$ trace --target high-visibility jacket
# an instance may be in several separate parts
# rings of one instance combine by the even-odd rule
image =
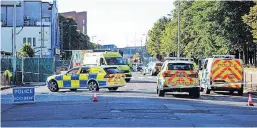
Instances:
[[[8,70],[6,70],[3,75],[9,78],[13,77],[12,76],[12,73]]]

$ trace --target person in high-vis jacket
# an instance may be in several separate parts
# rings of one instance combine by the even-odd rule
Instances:
[[[9,70],[7,70],[3,73],[4,79],[4,85],[10,85],[11,84],[11,80],[12,74]]]

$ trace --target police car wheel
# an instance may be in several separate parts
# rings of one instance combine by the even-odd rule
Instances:
[[[238,90],[238,94],[239,96],[243,96],[243,86]]]
[[[159,90],[158,93],[159,97],[164,97],[165,95],[165,91],[163,90]]]
[[[88,87],[89,91],[93,91],[96,87],[96,91],[98,91],[99,90],[97,83],[98,82],[92,81],[91,80],[88,84]],[[98,90],[97,90],[97,89],[98,89]]]
[[[204,87],[204,90],[205,94],[210,94],[210,92],[211,90],[206,87],[205,89]]]
[[[200,90],[198,88],[194,88],[189,91],[189,96],[193,98],[199,98],[200,96]]]
[[[48,89],[52,92],[58,92],[59,90],[58,86],[56,81],[53,80],[49,82],[48,85]]]
[[[131,79],[125,79],[126,82],[130,82]]]

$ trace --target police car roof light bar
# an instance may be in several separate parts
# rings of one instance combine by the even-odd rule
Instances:
[[[235,55],[213,55],[213,58],[220,58],[233,59],[235,58]]]
[[[194,59],[192,58],[186,58],[178,57],[180,58],[176,57],[166,57],[163,59],[168,60],[172,60],[176,61],[174,60],[187,61],[192,61],[193,63]]]

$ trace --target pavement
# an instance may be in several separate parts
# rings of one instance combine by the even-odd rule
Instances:
[[[12,104],[12,89],[1,90],[1,126],[4,127],[60,127],[129,127],[257,127],[257,97],[253,96],[253,102],[256,106],[246,106],[248,98],[247,93],[243,96],[231,95],[227,92],[212,92],[208,95],[202,93],[200,99],[193,99],[188,96],[188,93],[168,93],[163,97],[158,97],[156,93],[156,77],[146,76],[147,77],[153,77],[148,79],[137,73],[133,73],[134,77],[131,82],[115,91],[111,92],[106,89],[101,89],[97,94],[99,102],[92,102],[93,93],[84,88],[76,91],[72,91],[65,89],[58,92],[50,92],[46,86],[35,86],[36,94],[36,99],[35,103],[19,104]]]
[[[9,85],[1,85],[1,90],[4,90],[16,87],[25,87],[38,86],[44,86],[45,84],[45,82],[36,82],[32,83],[28,83],[13,85],[15,84]]]

